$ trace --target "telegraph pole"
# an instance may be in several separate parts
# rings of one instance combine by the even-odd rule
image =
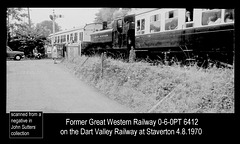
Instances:
[[[10,36],[10,26],[9,15],[9,11],[10,11],[8,7],[7,10],[7,33],[6,46],[8,46],[9,36],[10,38],[9,34]]]
[[[55,15],[55,12],[53,8],[53,15],[51,15],[49,16],[53,23],[52,22],[53,28],[53,36],[52,40],[53,38],[52,42],[52,46],[53,46],[55,39],[55,22],[56,18],[63,18],[63,15],[59,14],[61,15],[57,14],[59,15]]]
[[[30,12],[28,7],[28,18],[29,26],[29,30],[31,27],[30,16]]]
[[[53,35],[52,46],[52,48],[55,40],[55,17],[56,19],[55,13],[53,8],[53,21],[52,19],[53,23]]]

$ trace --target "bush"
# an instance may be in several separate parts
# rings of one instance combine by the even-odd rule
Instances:
[[[130,63],[126,63],[120,60],[115,60],[108,57],[104,62],[104,70],[102,79],[101,77],[101,61],[99,56],[91,57],[82,65],[87,58],[84,56],[63,61],[62,64],[70,69],[82,80],[90,84],[98,89],[111,99],[115,100],[124,105],[131,108],[136,112],[147,112],[155,105],[157,107],[150,112],[163,113],[206,113],[210,112],[225,113],[234,113],[234,76],[233,69],[223,68],[214,68],[202,69],[196,66],[179,67],[179,65],[169,66],[162,65],[156,66],[151,66],[147,63],[143,62]]]

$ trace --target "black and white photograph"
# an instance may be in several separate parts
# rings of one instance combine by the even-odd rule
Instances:
[[[15,110],[39,110],[49,113],[142,113],[234,113],[234,9],[230,9],[158,8],[7,8],[7,40],[6,44],[7,50],[7,112]]]
[[[65,7],[7,7],[6,13],[6,113],[19,112],[32,112],[26,115],[58,114],[131,114],[152,114],[156,117],[166,114],[235,114],[235,88],[234,84],[235,60],[235,9],[223,8],[140,8],[102,7],[81,7],[77,8]],[[177,129],[161,131],[163,135],[190,134],[202,134],[202,129],[181,130]],[[169,123],[174,126],[177,122],[197,126],[198,120],[194,119],[187,121],[183,119],[169,119]],[[138,125],[155,124],[154,121],[132,119],[127,121],[129,125]],[[66,121],[66,125],[84,124],[89,121],[74,121],[69,117]],[[104,120],[95,120],[89,118],[90,125],[106,125]],[[78,131],[61,131],[60,135],[82,134],[82,128]],[[115,135],[131,134],[131,131],[123,130],[115,131]],[[94,130],[84,130],[84,135],[94,135]],[[156,135],[155,131],[149,128],[149,135]],[[159,118],[155,125],[161,125],[163,121]],[[11,113],[11,118],[19,114]],[[134,136],[140,133],[133,130]],[[116,123],[123,125],[122,120]],[[109,135],[114,133],[109,130]],[[106,123],[112,120],[106,119]],[[144,130],[139,134],[145,134]],[[15,120],[10,122],[15,124]]]

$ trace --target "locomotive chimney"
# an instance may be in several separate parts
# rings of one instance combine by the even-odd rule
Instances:
[[[103,24],[103,29],[102,27],[103,30],[107,29],[107,21],[104,21]]]

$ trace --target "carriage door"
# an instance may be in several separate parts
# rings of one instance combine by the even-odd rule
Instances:
[[[185,27],[188,28],[193,27],[193,8],[186,8],[185,17]]]

